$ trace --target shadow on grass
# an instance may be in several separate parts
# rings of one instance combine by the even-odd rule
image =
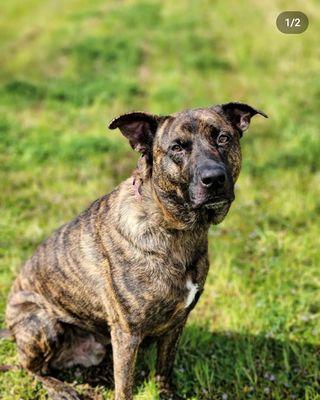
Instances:
[[[271,337],[231,332],[219,332],[213,333],[196,325],[190,325],[185,330],[181,343],[175,370],[176,379],[180,392],[188,398],[207,399],[290,399],[313,398],[320,392],[319,377],[319,365],[320,347],[306,343],[303,344],[287,340],[277,340]]]
[[[196,325],[189,325],[185,330],[181,341],[174,371],[174,378],[179,394],[188,399],[201,399],[205,400],[222,399],[316,399],[320,398],[319,369],[320,347],[306,343],[302,344],[293,341],[279,340],[261,335],[255,335],[230,332],[219,332],[213,333]],[[85,399],[96,398],[92,393],[97,393],[97,389],[113,389],[112,364],[111,347],[105,359],[99,366],[86,369],[76,368],[67,373],[60,374],[60,378],[70,382],[77,378],[78,383],[89,384],[89,389],[83,391]],[[143,384],[144,380],[154,376],[155,352],[155,345],[150,348],[143,348],[140,353],[136,370],[136,390]]]

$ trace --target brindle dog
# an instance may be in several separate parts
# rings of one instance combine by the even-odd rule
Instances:
[[[119,128],[134,149],[142,154],[135,173],[109,194],[98,199],[76,218],[59,229],[39,246],[32,257],[25,263],[11,290],[6,313],[6,322],[16,342],[22,366],[37,375],[44,384],[53,399],[79,399],[73,388],[48,375],[52,368],[62,369],[78,364],[85,366],[96,365],[104,358],[107,343],[112,343],[116,400],[132,400],[134,366],[139,346],[145,338],[156,339],[158,348],[157,375],[161,393],[166,397],[171,397],[171,375],[178,341],[189,314],[196,304],[203,289],[209,266],[207,233],[210,225],[220,223],[226,215],[234,198],[234,184],[239,174],[241,161],[240,138],[249,125],[251,117],[257,114],[267,115],[243,103],[229,103],[210,107],[184,111],[168,116],[156,116],[141,112],[134,112],[119,116],[110,123],[109,129]]]

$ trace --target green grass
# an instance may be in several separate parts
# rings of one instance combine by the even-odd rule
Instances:
[[[165,114],[189,107],[196,107],[234,100],[244,101],[265,111],[271,117],[267,120],[256,118],[242,142],[244,158],[243,168],[237,187],[237,199],[225,222],[210,230],[211,267],[204,294],[190,318],[182,339],[175,370],[175,379],[180,393],[190,400],[237,399],[320,399],[320,277],[318,268],[320,263],[320,153],[319,130],[320,89],[319,68],[320,5],[316,0],[303,2],[282,0],[240,2],[235,0],[133,1],[72,0],[68,1],[12,0],[2,4],[0,19],[1,50],[0,71],[0,206],[0,321],[2,325],[6,298],[11,282],[25,259],[31,255],[36,245],[58,226],[75,216],[98,196],[109,191],[132,171],[137,159],[119,133],[106,130],[106,122],[119,113],[135,109]],[[0,375],[0,398],[5,400],[20,399],[45,399],[45,393],[39,384],[24,372],[15,370]],[[154,351],[142,353],[137,373],[136,399],[158,399],[154,379]],[[285,35],[277,31],[275,21],[279,12],[298,8],[309,16],[309,29],[301,35]],[[18,363],[14,344],[5,340],[0,343],[0,365]],[[77,383],[77,388],[84,393],[89,390],[85,383],[86,372],[72,371],[64,378]],[[112,387],[99,385],[90,393],[103,393],[105,399],[112,397]]]

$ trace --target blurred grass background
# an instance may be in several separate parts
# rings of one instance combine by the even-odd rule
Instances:
[[[108,191],[131,173],[137,158],[119,132],[106,131],[106,123],[117,114],[134,109],[166,114],[185,108],[238,100],[259,108],[269,114],[269,120],[255,118],[242,141],[244,160],[242,173],[238,182],[236,202],[226,220],[210,231],[211,268],[204,294],[190,319],[182,340],[175,371],[175,378],[180,393],[187,399],[320,399],[319,363],[320,307],[319,247],[320,177],[319,111],[320,105],[320,3],[315,0],[301,1],[272,0],[268,1],[204,0],[163,1],[59,0],[11,0],[1,4],[0,27],[0,157],[1,207],[0,230],[0,321],[3,325],[6,297],[11,283],[24,260],[32,254],[36,245],[57,227],[76,215],[93,200]],[[24,372],[13,371],[0,374],[0,399],[45,399],[45,393],[39,384]],[[283,10],[301,10],[309,16],[309,29],[301,35],[285,35],[276,30],[275,19]],[[158,399],[154,381],[153,353],[146,352],[137,371],[142,377],[136,388],[136,399]],[[0,343],[0,364],[17,363],[15,346],[7,340]],[[112,389],[99,386],[91,391],[92,398],[112,398]],[[76,381],[78,389],[87,392],[80,373],[70,377]],[[151,381],[143,377],[144,367],[150,369]]]

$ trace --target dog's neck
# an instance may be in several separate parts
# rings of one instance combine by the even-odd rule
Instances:
[[[171,254],[174,259],[174,253],[179,253],[179,262],[183,259],[183,264],[187,264],[192,261],[200,248],[206,248],[208,237],[208,231],[209,225],[201,224],[193,225],[192,228],[184,223],[176,219],[162,202],[150,180],[142,185],[138,194],[137,193],[131,177],[120,185],[117,192],[117,201],[113,203],[114,210],[113,213],[121,230],[121,235],[143,253],[158,253],[159,257]],[[190,246],[191,242],[195,246]]]
[[[135,250],[135,257],[140,260],[148,260],[152,253],[154,261],[168,260],[168,254],[172,264],[181,266],[180,272],[185,273],[185,267],[192,264],[198,256],[206,251],[208,239],[208,227],[204,225],[198,225],[191,229],[183,229],[184,227],[180,222],[175,219],[162,203],[150,182],[143,184],[138,195],[137,194],[131,177],[120,185],[115,193],[116,201],[112,202],[112,217],[107,223],[113,224],[116,219],[119,231],[123,240],[126,240],[129,248],[133,246]],[[108,226],[104,227],[105,232],[109,231]]]
[[[134,183],[134,192],[136,201],[141,203],[144,208],[151,218],[157,216],[157,224],[162,227],[169,230],[186,231],[198,230],[201,231],[209,229],[209,224],[199,223],[196,217],[196,214],[191,212],[187,207],[182,204],[178,204],[172,199],[162,192],[161,189],[154,185],[152,179],[150,179],[137,187]]]

